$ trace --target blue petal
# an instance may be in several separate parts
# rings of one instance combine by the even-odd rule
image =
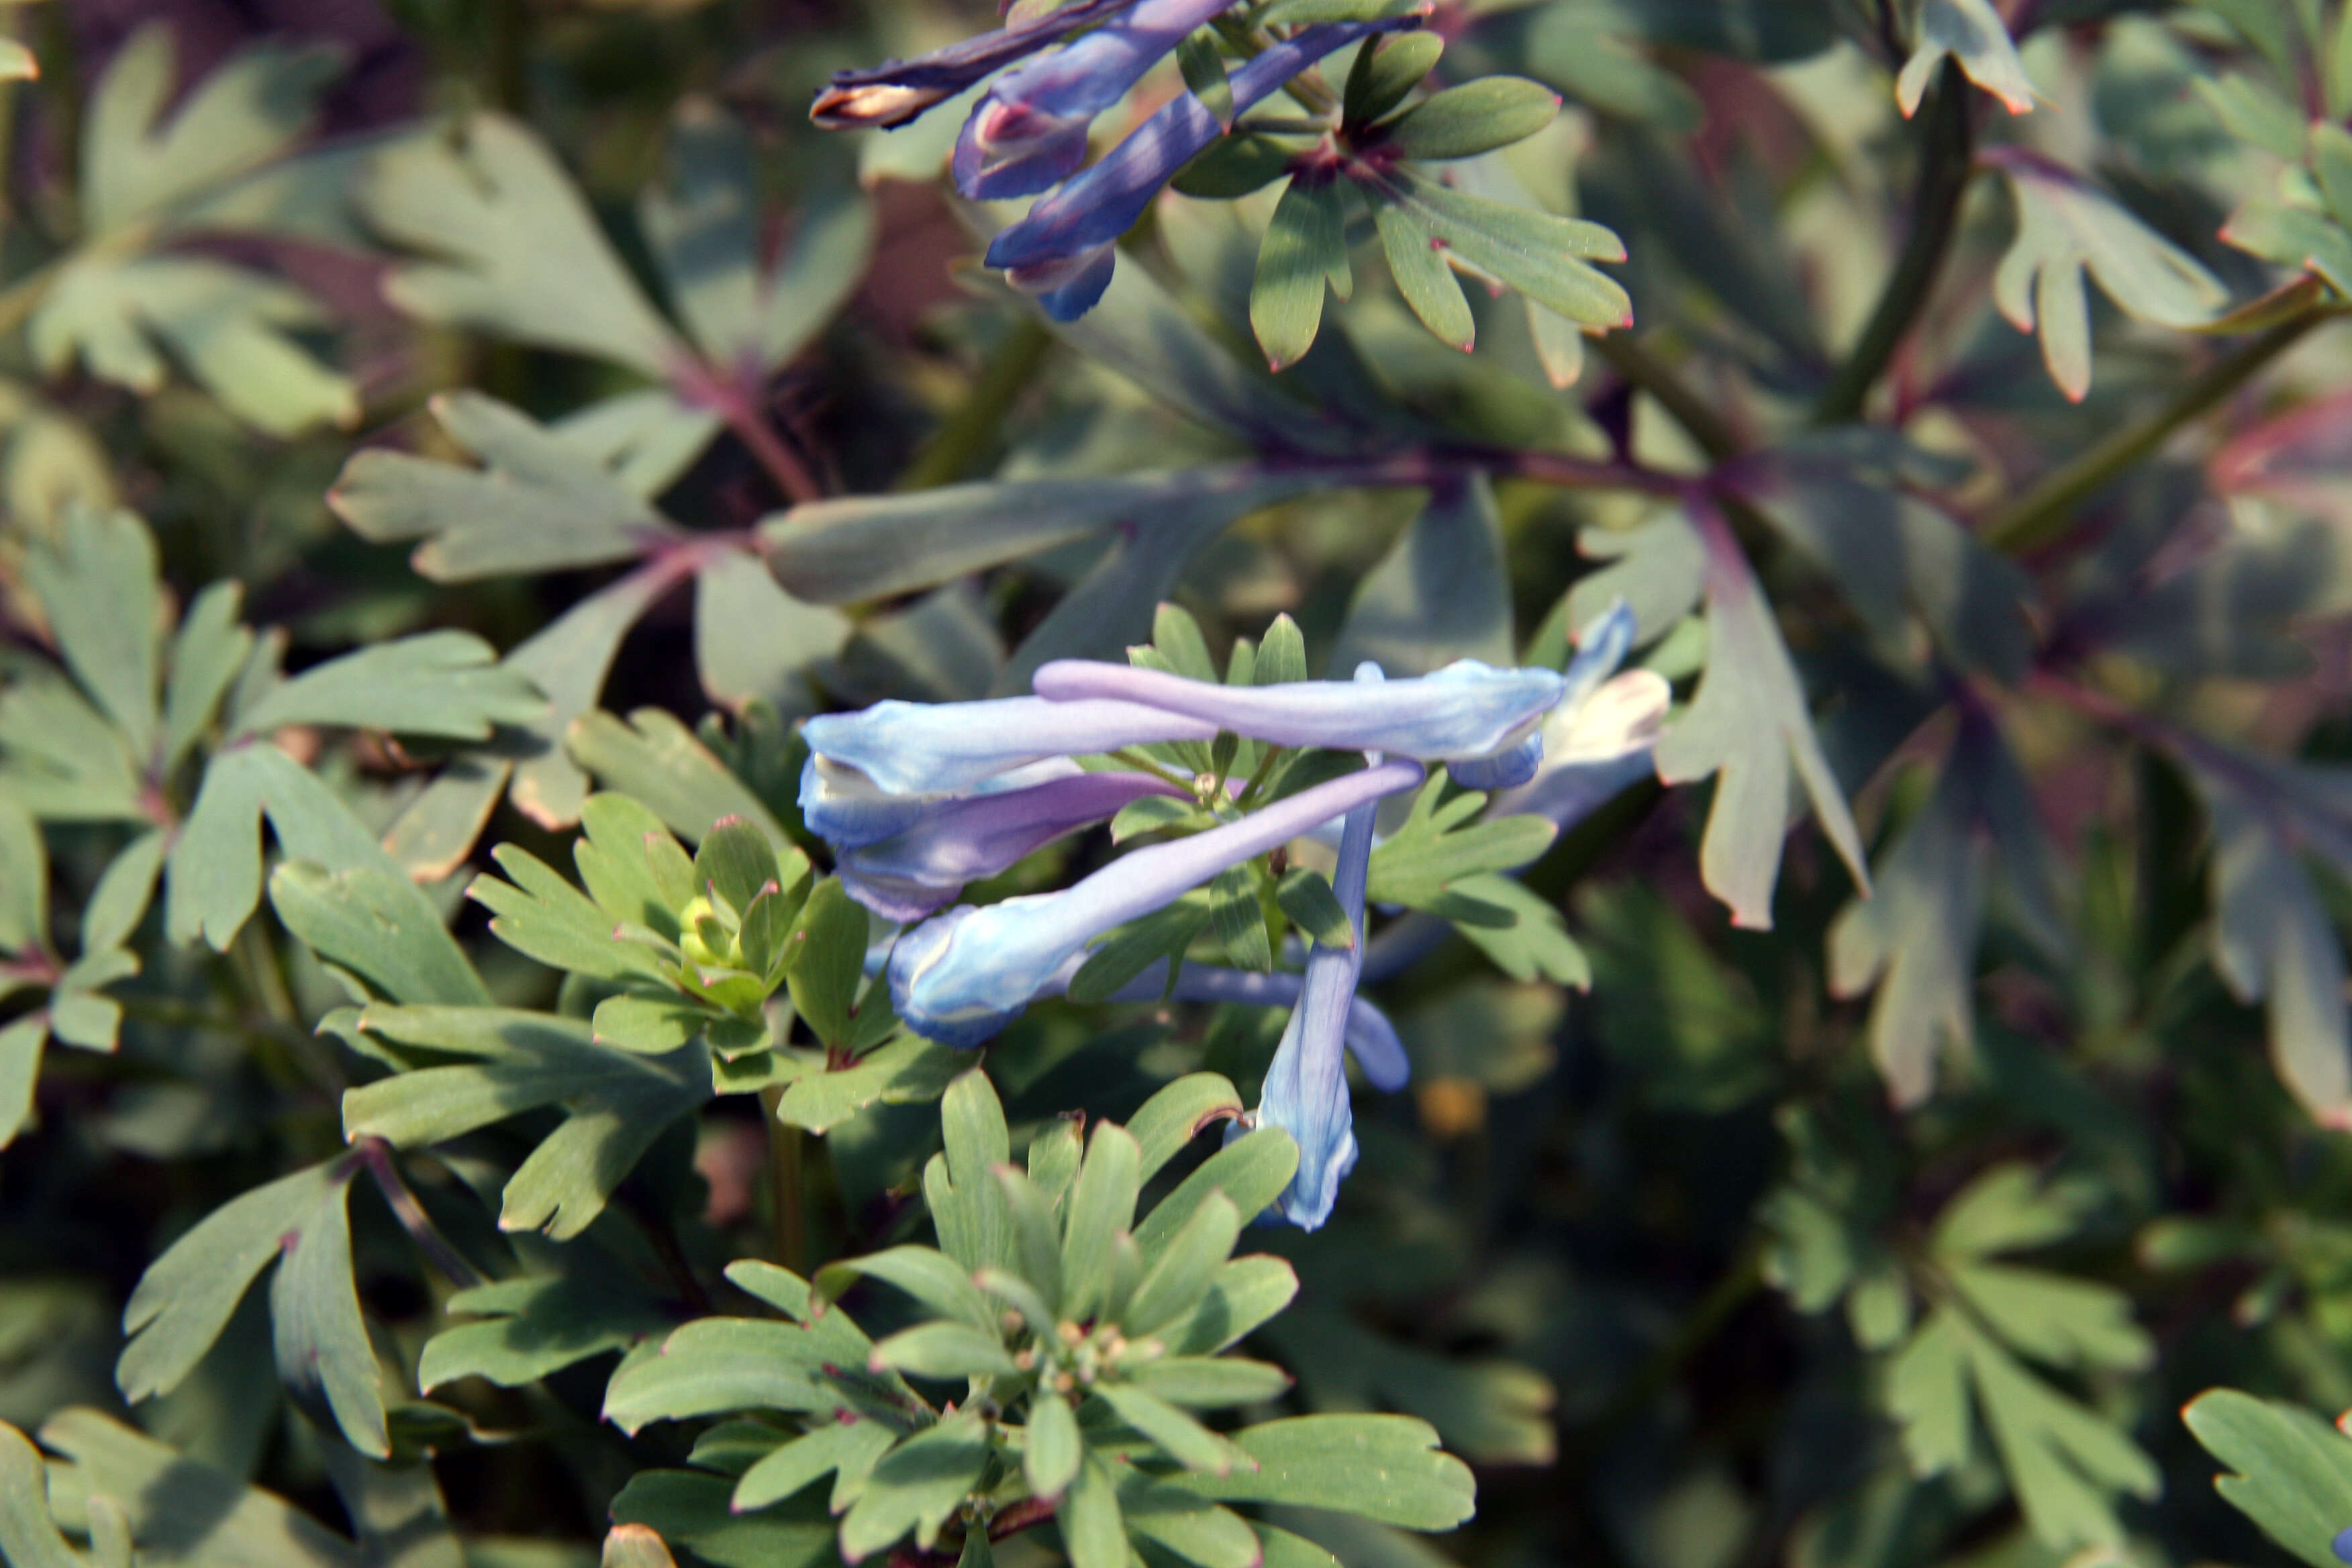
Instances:
[[[1129,802],[1150,795],[1183,796],[1175,787],[1152,775],[1129,773],[1075,773],[1019,789],[988,792],[929,806],[919,822],[891,838],[847,848],[838,859],[837,874],[853,899],[879,915],[900,922],[920,920],[953,900],[968,883],[997,875],[1055,838],[1108,818]]]
[[[1487,791],[1520,786],[1532,780],[1539,770],[1543,756],[1543,737],[1539,728],[1517,745],[1484,757],[1465,759],[1447,763],[1452,779],[1465,789]]]
[[[919,1033],[952,1044],[972,1044],[1017,1015],[1033,997],[1052,988],[1065,963],[1076,957],[1097,935],[1155,910],[1227,868],[1286,843],[1307,826],[1419,784],[1423,770],[1412,762],[1391,762],[1320,784],[1211,831],[1140,849],[1057,893],[1021,897],[982,908],[961,906],[919,927],[894,951],[889,971],[896,1010]]]
[[[1038,668],[1032,682],[1039,696],[1058,701],[1116,700],[1198,719],[1241,735],[1291,745],[1372,752],[1447,763],[1484,757],[1521,747],[1566,689],[1564,677],[1550,669],[1525,667],[1499,669],[1465,658],[1418,679],[1391,681],[1307,681],[1263,687],[1228,687],[1158,671],[1084,660],[1052,660]]]
[[[1349,812],[1332,887],[1356,931],[1356,942],[1344,950],[1316,944],[1308,957],[1300,999],[1266,1074],[1255,1119],[1257,1124],[1281,1127],[1291,1133],[1300,1151],[1297,1173],[1273,1208],[1280,1216],[1306,1229],[1318,1228],[1330,1215],[1339,1182],[1356,1163],[1357,1152],[1344,1061],[1353,997],[1362,964],[1364,900],[1377,805],[1368,804]]]
[[[1129,703],[1055,703],[1030,697],[940,704],[887,700],[855,713],[825,715],[806,721],[803,732],[812,751],[832,763],[856,769],[879,791],[891,796],[959,794],[1013,769],[1055,758],[1116,751],[1124,746],[1166,741],[1214,739],[1214,724]]]
[[[1158,110],[1108,155],[1038,201],[1021,221],[998,233],[987,250],[986,265],[1003,269],[1032,268],[1085,254],[1114,240],[1130,227],[1170,177],[1223,134],[1223,128],[1198,98],[1188,90]],[[1389,23],[1328,25],[1308,27],[1242,64],[1228,79],[1235,114],[1255,105],[1325,55],[1375,30],[1418,25],[1418,18],[1400,18]],[[1094,303],[1074,294],[1059,303],[1075,316]]]
[[[1582,629],[1578,637],[1578,651],[1565,672],[1564,704],[1580,704],[1621,666],[1633,645],[1639,626],[1633,611],[1622,597],[1617,597]]]
[[[1088,265],[1066,285],[1038,296],[1040,306],[1053,321],[1066,322],[1076,321],[1099,302],[1114,275],[1116,264],[1116,247],[1107,244]]]

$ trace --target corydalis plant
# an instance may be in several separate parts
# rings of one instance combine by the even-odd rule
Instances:
[[[1587,648],[1571,673],[1456,661],[1426,677],[1390,682],[1368,661],[1349,682],[1299,680],[1296,630],[1280,622],[1262,649],[1241,644],[1224,682],[1180,673],[1158,648],[1133,648],[1129,666],[1055,660],[1036,672],[1036,696],[959,704],[887,703],[809,721],[800,806],[808,827],[835,847],[843,888],[881,918],[919,922],[896,939],[887,962],[891,1005],[916,1033],[956,1047],[972,1047],[996,1035],[1040,995],[1115,995],[1149,963],[1165,962],[1168,990],[1178,991],[1190,942],[1210,923],[1236,969],[1269,971],[1286,941],[1265,923],[1270,900],[1305,942],[1291,1016],[1255,1118],[1292,1131],[1301,1148],[1301,1175],[1279,1212],[1310,1229],[1324,1223],[1355,1153],[1343,1064],[1351,1045],[1383,1088],[1404,1076],[1356,1002],[1377,806],[1423,784],[1425,763],[1444,765],[1457,785],[1511,788],[1555,820],[1483,824],[1405,900],[1488,910],[1454,883],[1502,868],[1643,772],[1664,687],[1654,675],[1616,681],[1580,745],[1578,723],[1632,641],[1633,618],[1621,604],[1587,629]],[[971,881],[997,873],[1050,840],[1115,816],[1129,828],[1172,833],[1056,891],[937,911]],[[1337,832],[1335,878],[1282,866],[1292,841]],[[1188,617],[1162,610],[1165,641],[1186,651],[1201,642]],[[1469,837],[1496,828],[1515,847],[1491,866]],[[1567,743],[1567,754],[1546,763],[1547,732]],[[1405,827],[1433,824],[1426,797]]]
[[[730,1280],[783,1317],[698,1321],[625,1365],[608,1385],[604,1415],[632,1433],[653,1422],[728,1415],[695,1443],[691,1470],[640,1473],[614,1502],[615,1521],[648,1523],[691,1548],[740,1514],[802,1526],[836,1519],[839,1554],[852,1563],[912,1539],[893,1561],[986,1561],[988,1544],[1045,1525],[1057,1533],[1074,1568],[1123,1568],[1138,1551],[1195,1563],[1329,1560],[1310,1543],[1234,1507],[1261,1503],[1333,1509],[1413,1530],[1449,1530],[1470,1514],[1473,1478],[1421,1421],[1396,1415],[1318,1415],[1237,1423],[1231,1413],[1265,1411],[1291,1384],[1279,1367],[1224,1352],[1283,1310],[1298,1289],[1291,1266],[1268,1255],[1232,1256],[1246,1219],[1290,1183],[1297,1154],[1281,1131],[1251,1131],[1211,1155],[1146,1208],[1143,1193],[1200,1132],[1239,1113],[1231,1084],[1205,1072],[1177,1079],[1153,1095],[1124,1126],[1064,1119],[1036,1132],[1018,1167],[1002,1108],[985,1077],[971,1072],[950,1086],[940,1106],[945,1149],[926,1164],[921,1184],[939,1246],[903,1245],[829,1265],[809,1280],[764,1262],[730,1266]],[[910,1325],[872,1340],[836,1300],[870,1280],[915,1310]]]
[[[1076,320],[1099,302],[1115,271],[1115,245],[1171,180],[1193,197],[1234,198],[1286,178],[1260,249],[1251,303],[1252,325],[1275,370],[1297,362],[1315,342],[1327,283],[1343,300],[1352,291],[1350,228],[1369,213],[1400,294],[1434,335],[1468,351],[1476,325],[1455,273],[1518,290],[1537,306],[1591,333],[1631,326],[1629,297],[1589,263],[1626,258],[1618,238],[1601,226],[1464,191],[1442,166],[1520,142],[1549,124],[1561,100],[1551,89],[1522,78],[1487,77],[1414,100],[1444,50],[1438,37],[1416,31],[1433,5],[1268,6],[1254,13],[1202,0],[1144,0],[1126,6],[1074,6],[1003,30],[992,47],[973,40],[920,60],[838,76],[812,110],[820,125],[903,124],[945,96],[950,82],[975,83],[1010,58],[1027,58],[992,82],[962,127],[951,168],[958,190],[976,201],[1043,194],[1025,216],[994,236],[985,259],[1058,321]],[[1179,53],[1186,85],[1096,163],[1082,169],[1088,127],[1170,52]],[[1322,79],[1319,62],[1353,48],[1343,90]],[[1295,112],[1256,113],[1280,93]],[[1075,31],[1076,37],[1049,55],[1039,52]]]

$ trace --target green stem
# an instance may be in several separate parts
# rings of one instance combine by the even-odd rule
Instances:
[[[1811,423],[1822,426],[1848,422],[1860,414],[1870,390],[1890,362],[1925,305],[1950,247],[1971,171],[1971,138],[1968,86],[1955,60],[1946,59],[1923,121],[1919,174],[1906,243],[1864,330],[1813,411]]]
[[[2013,554],[2033,551],[2061,537],[2080,503],[2157,450],[2176,431],[2198,418],[2243,385],[2333,312],[2315,309],[2273,326],[2213,363],[2144,420],[2117,431],[2053,472],[1983,525],[1982,537],[1992,547]]]
[[[915,457],[896,488],[907,491],[927,489],[964,479],[972,472],[995,441],[1006,416],[1044,364],[1055,340],[1034,318],[1022,316],[990,356],[961,405],[937,428]]]
[[[1677,422],[1711,460],[1721,462],[1739,454],[1745,445],[1737,433],[1662,363],[1654,358],[1626,332],[1610,332],[1591,340],[1598,353],[1635,387],[1649,394]]]
[[[1148,773],[1166,783],[1190,793],[1193,790],[1194,781],[1192,777],[1177,773],[1130,748],[1123,748],[1108,754],[1115,760],[1135,770]]]
[[[783,1087],[772,1086],[760,1091],[766,1120],[767,1149],[766,1170],[771,1205],[772,1248],[779,1264],[796,1274],[806,1275],[805,1202],[803,1188],[803,1134],[801,1128],[781,1121],[779,1114]]]

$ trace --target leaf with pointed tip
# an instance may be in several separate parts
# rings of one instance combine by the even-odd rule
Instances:
[[[1220,1500],[1262,1502],[1346,1511],[1407,1529],[1446,1531],[1466,1521],[1474,1510],[1475,1481],[1466,1465],[1439,1449],[1437,1435],[1426,1423],[1402,1415],[1333,1415],[1287,1418],[1246,1428],[1234,1436],[1234,1445],[1257,1464],[1255,1469],[1237,1468],[1223,1477],[1187,1472],[1169,1483]]]
[[[547,700],[511,668],[499,664],[495,649],[468,633],[436,630],[367,647],[315,667],[275,687],[239,720],[232,739],[306,723],[478,741],[488,739],[495,723],[529,723],[545,715]]]
[[[633,710],[626,721],[605,711],[591,711],[573,722],[565,738],[571,757],[610,789],[637,799],[681,838],[698,842],[719,819],[738,816],[762,830],[782,858],[797,851],[765,804],[677,718],[665,710],[648,708]]]
[[[800,1076],[787,1087],[777,1110],[780,1120],[822,1135],[870,1105],[921,1103],[937,1098],[965,1065],[965,1054],[908,1032],[866,1053],[849,1067]]]
[[[1343,106],[1347,126],[1351,128],[1367,125],[1382,118],[1405,100],[1435,66],[1446,46],[1444,38],[1433,32],[1411,31],[1374,36],[1358,52],[1343,88]]]
[[[86,1511],[95,1500],[111,1500],[142,1561],[268,1564],[275,1568],[359,1568],[384,1561],[379,1554],[326,1529],[302,1509],[272,1493],[245,1484],[234,1475],[198,1461],[95,1409],[76,1406],[49,1416],[38,1432],[41,1444],[62,1458],[51,1472],[52,1508]]]
[[[1999,100],[2012,116],[2030,113],[2038,97],[2000,16],[1990,0],[1924,0],[1918,14],[1916,47],[1898,73],[1895,86],[1898,107],[1906,119],[1916,113],[1942,61],[1952,58],[1977,87]]]
[[[182,945],[202,937],[216,951],[225,951],[258,902],[262,888],[261,822],[266,816],[286,858],[383,875],[370,893],[415,930],[439,923],[439,915],[425,894],[406,880],[370,832],[319,777],[268,742],[254,742],[215,753],[166,863],[165,923],[168,939]]]
[[[347,1091],[342,1115],[347,1137],[375,1136],[404,1148],[440,1142],[539,1107],[562,1105],[568,1117],[519,1167],[507,1184],[499,1225],[509,1230],[544,1228],[559,1240],[577,1234],[598,1215],[611,1194],[666,1127],[707,1101],[711,1092],[708,1055],[698,1046],[655,1058],[600,1047],[585,1021],[502,1008],[373,1005],[360,1014],[357,1028],[391,1044],[470,1059],[449,1065],[417,1068]]]
[[[1870,885],[1859,837],[1842,791],[1820,746],[1801,684],[1762,592],[1725,521],[1711,507],[1697,507],[1689,515],[1705,550],[1708,659],[1692,705],[1654,749],[1660,777],[1671,784],[1717,775],[1716,792],[1701,851],[1701,872],[1708,889],[1729,907],[1736,925],[1767,930],[1788,821],[1789,775],[1792,768],[1801,779],[1824,833],[1865,893]]]
[[[530,1275],[457,1291],[445,1304],[447,1313],[477,1320],[444,1328],[425,1343],[416,1366],[419,1387],[427,1391],[466,1377],[479,1377],[503,1387],[521,1387],[582,1360],[623,1350],[669,1327],[668,1318],[621,1271],[592,1271],[577,1275]]]
[[[1488,76],[1445,89],[1384,121],[1378,128],[1392,153],[1406,159],[1443,161],[1473,157],[1527,139],[1548,126],[1558,114],[1561,99],[1553,89],[1518,76]]]
[[[26,584],[40,605],[64,661],[82,688],[121,730],[136,756],[152,756],[159,742],[162,595],[154,542],[143,523],[128,510],[100,511],[77,508],[69,511],[54,536],[34,531],[24,559]]]
[[[50,1518],[46,1471],[40,1455],[16,1427],[0,1422],[0,1555],[15,1568],[82,1568],[81,1559],[69,1548]]]
[[[2273,1540],[2315,1568],[2341,1568],[2333,1546],[2352,1512],[2352,1441],[2315,1413],[2282,1401],[2265,1401],[2232,1389],[2212,1389],[2188,1404],[2182,1417],[2197,1439],[2228,1471],[2214,1482],[2222,1498],[2258,1524]]]
[[[353,1442],[386,1453],[372,1350],[359,1363],[354,1349],[367,1343],[350,1279],[345,1199],[356,1163],[348,1155],[280,1177],[221,1206],[176,1241],[144,1273],[123,1314],[127,1342],[117,1365],[117,1382],[133,1402],[172,1390],[188,1375],[219,1336],[253,1280],[269,1265],[312,1247],[297,1279],[272,1291],[280,1366],[290,1383],[308,1376],[343,1425]],[[331,1353],[332,1370],[306,1373],[306,1361],[313,1350]]]
[[[1320,323],[1326,284],[1341,300],[1349,298],[1353,286],[1346,234],[1344,187],[1335,179],[1301,173],[1291,179],[1276,204],[1257,256],[1249,307],[1252,329],[1273,370],[1279,371],[1303,358],[1314,342]]]
[[[375,865],[333,870],[312,861],[292,860],[276,868],[269,881],[270,902],[289,932],[323,959],[358,974],[393,1001],[410,1004],[489,1005],[492,997],[461,948],[407,877]]]
[[[941,1529],[980,1481],[992,1450],[978,1407],[967,1407],[922,1430],[893,1449],[876,1465],[861,1495],[839,1526],[841,1555],[853,1561],[887,1547],[911,1533],[919,1546],[928,1551],[937,1541]]]
[[[666,378],[686,351],[622,264],[555,157],[533,130],[496,114],[475,114],[444,138],[396,149],[380,161],[362,196],[371,221],[380,231],[426,257],[400,267],[386,283],[386,293],[398,306],[423,319],[614,362],[658,380]]]

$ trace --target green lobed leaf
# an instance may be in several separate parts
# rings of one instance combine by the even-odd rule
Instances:
[[[424,320],[469,327],[511,339],[610,361],[664,380],[685,350],[625,268],[551,152],[533,131],[516,121],[484,112],[462,121],[445,137],[396,149],[380,161],[362,196],[370,220],[382,233],[434,259],[416,259],[394,270],[384,289],[394,304]]]
[[[1994,300],[2004,317],[2020,331],[2039,330],[2046,366],[2058,387],[2072,401],[2080,402],[2091,384],[2091,341],[2084,273],[2127,315],[2169,327],[2189,328],[2210,321],[2228,301],[2228,290],[2201,263],[2142,224],[2123,207],[2062,168],[2028,156],[2014,156],[1999,163],[2008,177],[2019,214],[2018,234],[1994,276]]]
[[[587,565],[631,558],[677,532],[675,526],[577,447],[513,407],[477,392],[462,391],[435,397],[430,410],[452,440],[481,461],[478,468],[381,448],[362,449],[349,459],[328,496],[329,505],[360,536],[377,542],[422,541],[411,560],[418,572],[439,582]]]
[[[503,1008],[375,1005],[360,1014],[357,1028],[395,1045],[473,1058],[457,1064],[419,1068],[346,1091],[342,1110],[346,1137],[375,1136],[404,1147],[440,1142],[537,1107],[562,1104],[570,1114],[515,1172],[507,1184],[499,1223],[507,1230],[544,1229],[559,1240],[577,1234],[599,1215],[611,1194],[668,1123],[695,1110],[711,1094],[708,1054],[698,1047],[655,1058],[598,1047],[586,1021]]]
[[[146,758],[156,752],[160,732],[159,695],[162,596],[154,543],[145,525],[131,512],[74,509],[53,537],[36,532],[25,558],[26,580],[39,602],[65,662],[83,689],[121,730],[135,756]]]
[[[437,630],[378,645],[317,666],[275,687],[239,718],[230,739],[263,734],[292,724],[329,725],[476,741],[488,739],[495,723],[529,723],[546,713],[547,701],[521,675],[499,662],[494,649],[467,633]]]
[[[2000,100],[2012,116],[2031,112],[2038,97],[2000,14],[1990,0],[1923,0],[1918,16],[1916,47],[1896,77],[1897,103],[1906,119],[1915,114],[1943,60],[1952,58],[1977,86]]]
[[[1824,834],[1865,893],[1871,886],[1852,815],[1814,731],[1803,692],[1766,599],[1727,526],[1710,509],[1692,513],[1706,552],[1708,650],[1706,670],[1690,707],[1656,746],[1659,777],[1672,785],[1715,775],[1716,792],[1701,851],[1701,871],[1708,889],[1729,907],[1736,926],[1768,930],[1788,815],[1789,775],[1792,769],[1804,784]]]
[[[2288,1551],[2318,1568],[2336,1563],[2333,1542],[2352,1513],[2352,1442],[2322,1418],[2296,1405],[2279,1401],[2264,1401],[2233,1389],[2210,1389],[2187,1405],[2182,1417],[2196,1438],[2228,1470],[2214,1482],[2221,1496]]]

